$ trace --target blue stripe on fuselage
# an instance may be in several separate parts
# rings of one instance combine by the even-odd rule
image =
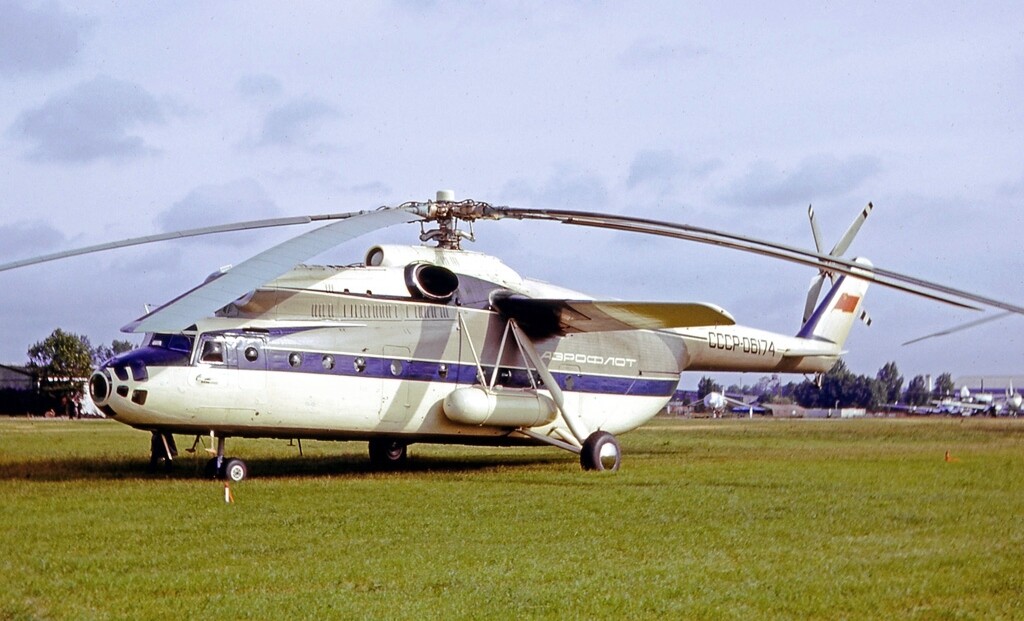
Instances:
[[[328,354],[270,349],[267,353],[267,371],[287,373],[306,373],[311,374],[464,384],[477,384],[477,367],[473,365],[438,361],[428,361],[340,354]],[[551,372],[562,389],[571,392],[641,396],[667,396],[673,394],[678,383],[678,378],[657,379],[634,377],[621,377],[572,373]],[[507,387],[526,388],[532,386],[526,368],[502,367],[497,384]],[[301,362],[293,367],[288,359],[295,352],[301,356]],[[489,383],[494,367],[484,367],[485,379]],[[333,365],[325,365],[324,358],[332,356]],[[447,370],[442,376],[442,367]]]

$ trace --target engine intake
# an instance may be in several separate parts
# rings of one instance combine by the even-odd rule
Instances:
[[[405,277],[406,285],[412,295],[434,302],[447,302],[452,298],[459,286],[459,278],[455,273],[444,267],[426,263],[414,263],[406,266],[405,271]]]

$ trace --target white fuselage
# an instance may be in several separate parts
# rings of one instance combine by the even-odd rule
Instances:
[[[661,410],[675,392],[680,373],[686,369],[745,371],[825,371],[839,354],[837,345],[736,326],[721,326],[668,330],[624,330],[551,336],[532,343],[561,395],[553,395],[508,328],[508,320],[490,308],[487,296],[497,288],[532,297],[587,298],[582,294],[523,278],[493,258],[466,252],[450,257],[435,249],[394,249],[385,247],[364,266],[345,268],[299,267],[180,335],[154,335],[144,347],[108,361],[94,381],[94,397],[106,413],[133,427],[177,433],[215,433],[222,436],[353,439],[395,435],[408,442],[507,443],[536,442],[516,429],[571,441],[564,416],[572,416],[587,430],[619,434],[642,425]],[[554,398],[561,398],[563,411],[554,417],[525,413],[492,419],[501,424],[466,424],[445,409],[445,400],[453,391],[485,386],[494,403],[543,408]],[[455,298],[442,303],[418,298],[408,284],[407,264],[426,260],[456,271],[464,282]]]

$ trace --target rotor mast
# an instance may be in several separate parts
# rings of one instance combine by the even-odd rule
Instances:
[[[479,218],[496,218],[493,206],[488,203],[472,200],[456,201],[453,190],[439,190],[436,195],[436,200],[425,203],[406,204],[419,210],[425,208],[426,219],[436,223],[438,228],[430,229],[423,228],[419,239],[424,242],[436,241],[436,247],[448,250],[461,250],[461,239],[476,241],[472,223]],[[469,232],[459,229],[459,220],[468,223]]]

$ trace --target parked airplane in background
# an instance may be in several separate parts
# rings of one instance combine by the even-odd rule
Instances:
[[[760,407],[755,403],[748,403],[728,396],[724,393],[716,392],[710,392],[704,397],[703,402],[705,409],[713,414],[713,418],[721,417],[728,410],[745,412],[749,417],[753,417],[754,410]]]
[[[234,267],[211,275],[204,283],[122,328],[147,335],[142,347],[105,362],[88,383],[94,401],[110,418],[153,433],[153,459],[172,459],[173,433],[215,437],[217,454],[208,463],[208,474],[238,481],[248,474],[243,460],[225,457],[225,440],[231,436],[366,440],[372,461],[385,465],[405,460],[410,442],[550,445],[578,453],[584,470],[618,469],[621,457],[616,436],[644,424],[667,404],[685,370],[824,373],[837,361],[870,282],[970,308],[974,302],[1024,313],[1021,308],[878,268],[865,260],[842,257],[871,207],[864,209],[831,253],[823,254],[815,225],[816,252],[694,226],[594,213],[497,207],[439,192],[436,201],[416,202],[365,212],[248,222],[128,240],[2,265],[0,271],[101,250],[187,236],[325,220],[339,220],[282,243]],[[596,300],[583,293],[521,276],[496,257],[461,250],[461,240],[474,238],[475,221],[500,219],[530,219],[659,235],[742,250],[819,268],[808,295],[805,320],[795,336],[736,325],[733,316],[715,304]],[[372,246],[362,264],[350,267],[301,266],[302,262],[340,243],[387,226],[421,222],[421,240],[436,247]],[[820,302],[820,290],[826,277],[834,282]]]
[[[1024,398],[1013,388],[1012,381],[1001,397],[992,392],[972,392],[967,386],[963,386],[959,392],[959,399],[947,398],[933,401],[944,413],[958,413],[968,417],[974,414],[1008,415],[1015,416],[1019,415],[1024,407]]]

